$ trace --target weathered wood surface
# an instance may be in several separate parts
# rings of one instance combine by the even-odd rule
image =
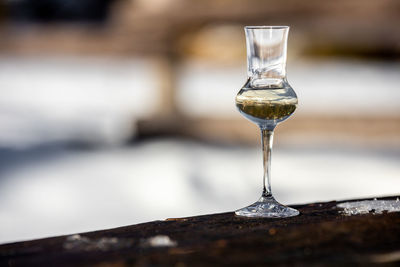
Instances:
[[[112,229],[81,234],[80,238],[64,236],[2,245],[0,247],[0,266],[161,266],[257,265],[275,264],[282,265],[294,264],[303,266],[312,265],[370,265],[376,264],[395,265],[400,263],[400,213],[371,214],[350,216],[343,216],[336,207],[337,202],[329,202],[296,206],[301,212],[300,216],[283,219],[250,219],[235,217],[233,213],[226,213],[158,221]],[[149,238],[160,235],[168,236],[173,242],[168,246],[152,246]]]

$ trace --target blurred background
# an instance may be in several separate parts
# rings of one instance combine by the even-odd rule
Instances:
[[[293,117],[276,128],[272,168],[272,186],[275,197],[283,203],[292,204],[400,194],[400,186],[400,2],[395,0],[368,1],[358,0],[320,1],[262,0],[2,0],[0,8],[0,243],[121,226],[160,219],[231,211],[254,202],[261,195],[262,175],[262,162],[258,128],[240,116],[234,105],[234,97],[246,80],[245,25],[289,25],[288,60],[288,80],[299,96],[299,107]]]

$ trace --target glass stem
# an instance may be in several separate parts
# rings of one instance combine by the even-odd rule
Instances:
[[[273,136],[274,130],[269,129],[261,128],[262,143],[263,157],[263,167],[264,171],[263,178],[263,190],[262,197],[272,197],[271,186],[271,154],[273,142]]]

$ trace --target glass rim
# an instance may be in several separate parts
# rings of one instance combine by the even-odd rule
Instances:
[[[246,26],[243,28],[247,30],[258,29],[288,29],[291,27],[287,26]]]

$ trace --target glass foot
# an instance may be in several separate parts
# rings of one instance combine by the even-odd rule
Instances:
[[[299,215],[299,211],[295,209],[285,206],[277,202],[272,196],[268,197],[262,196],[258,201],[244,208],[235,211],[236,216],[251,217],[258,218],[256,217],[273,218],[279,218],[290,217]]]

